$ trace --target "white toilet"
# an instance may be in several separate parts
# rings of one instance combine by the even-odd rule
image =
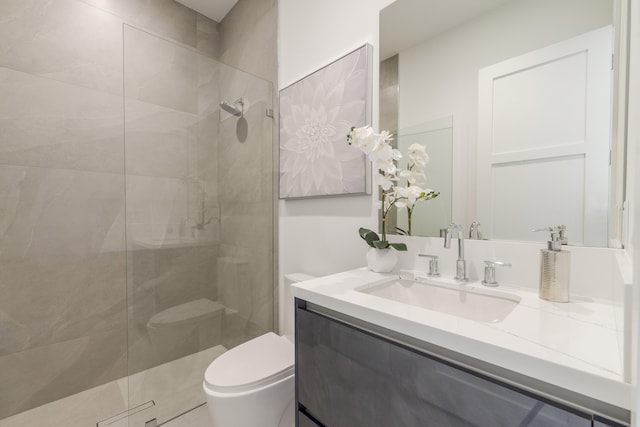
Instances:
[[[301,274],[290,274],[285,276],[284,315],[284,336],[279,336],[271,332],[244,343],[224,353],[211,363],[206,371],[203,386],[214,427],[294,427],[294,382],[293,299],[290,292],[291,284],[312,279],[312,276]]]

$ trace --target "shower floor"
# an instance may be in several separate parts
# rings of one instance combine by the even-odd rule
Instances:
[[[217,346],[156,367],[143,372],[105,384],[10,417],[0,420],[0,427],[23,427],[28,426],[51,427],[91,427],[104,420],[113,420],[99,425],[103,427],[134,427],[144,426],[144,421],[154,418],[162,421],[175,418],[163,425],[170,427],[210,427],[206,404],[176,418],[175,416],[204,403],[205,397],[201,385],[205,370],[209,363],[227,350],[221,346]],[[131,416],[129,420],[125,418],[118,419],[113,416],[126,411],[128,400],[132,400],[132,406],[154,399],[155,406]]]
[[[168,422],[163,425],[165,427],[212,427],[212,423],[209,415],[207,405],[205,404],[175,419]]]

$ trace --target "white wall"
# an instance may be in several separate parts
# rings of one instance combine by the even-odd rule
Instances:
[[[637,185],[638,169],[640,165],[640,123],[637,119],[640,115],[640,0],[631,0],[631,23],[630,69],[629,108],[627,176],[627,184],[628,198],[633,198],[630,207],[630,230],[632,238],[632,247],[630,248],[634,258],[634,290],[629,293],[633,296],[631,318],[633,322],[632,339],[632,366],[633,374],[632,381],[635,387],[635,408],[632,422],[632,426],[640,426],[640,393],[638,389],[640,382],[640,350],[639,334],[640,328],[640,294],[638,277],[640,273],[640,245],[640,211],[637,207],[640,199],[640,185]]]
[[[280,307],[283,307],[283,278],[286,273],[300,272],[320,276],[363,266],[367,247],[356,232],[361,227],[377,229],[377,214],[373,196],[352,197],[324,198],[304,200],[280,200],[279,205],[279,261]],[[379,30],[379,11],[394,0],[327,0],[279,0],[278,49],[279,66],[278,91],[367,42],[373,45],[373,64],[379,64],[378,34]],[[377,129],[378,113],[378,66],[373,66],[373,126]],[[281,326],[284,310],[280,310]]]
[[[327,198],[279,201],[279,260],[280,284],[284,274],[295,272],[323,275],[363,266],[367,247],[359,237],[357,231],[359,227],[376,228],[376,215],[372,196]],[[378,46],[378,18],[380,10],[393,0],[279,0],[279,90],[289,85],[365,43],[374,45],[374,65],[379,63]],[[373,69],[373,126],[377,128],[378,104],[378,65]]]

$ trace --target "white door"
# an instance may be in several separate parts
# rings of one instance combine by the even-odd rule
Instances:
[[[490,238],[516,240],[546,240],[545,235],[535,236],[530,229],[566,224],[570,243],[607,247],[609,191],[612,27],[608,26],[479,70],[478,159],[478,220],[488,229]]]

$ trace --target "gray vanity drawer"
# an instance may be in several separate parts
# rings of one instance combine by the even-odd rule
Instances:
[[[308,413],[325,425],[332,427],[390,427],[394,426],[447,427],[511,427],[525,425],[529,427],[592,427],[591,415],[578,413],[426,355],[316,313],[297,308],[296,316],[297,354],[296,376],[298,401]]]
[[[626,427],[622,424],[621,424],[596,416],[594,419],[593,427]]]
[[[298,410],[298,420],[297,427],[323,427],[314,421],[308,417],[302,412]]]

